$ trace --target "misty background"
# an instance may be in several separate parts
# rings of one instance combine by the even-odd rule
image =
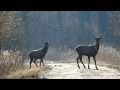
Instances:
[[[94,42],[93,40],[93,36],[98,37],[102,36],[103,38],[102,42],[100,43],[105,43],[111,45],[115,44],[114,45],[119,44],[119,17],[116,16],[120,14],[119,12],[103,11],[23,11],[18,13],[18,17],[21,18],[22,22],[21,24],[23,32],[24,32],[22,37],[24,41],[25,41],[30,44],[30,49],[35,49],[40,48],[43,44],[44,41],[49,41],[51,47],[59,48],[63,48],[65,47],[73,49],[79,44],[90,44]]]
[[[0,11],[0,51],[1,55],[3,53],[1,52],[6,50],[10,52],[15,52],[15,53],[19,51],[19,55],[20,55],[24,58],[29,58],[28,55],[31,50],[42,48],[44,47],[44,43],[42,42],[49,41],[50,46],[48,50],[55,49],[56,49],[57,53],[55,51],[54,56],[61,51],[68,50],[74,50],[77,45],[82,44],[93,44],[94,42],[93,36],[98,37],[102,36],[103,37],[100,43],[106,45],[111,46],[119,51],[120,45],[120,29],[119,31],[120,23],[120,12],[118,11]]]

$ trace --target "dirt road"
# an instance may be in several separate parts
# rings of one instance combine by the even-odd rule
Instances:
[[[96,70],[94,65],[92,64],[90,64],[90,68],[92,69],[85,68],[81,65],[83,64],[80,64],[80,68],[79,70],[76,63],[53,63],[55,62],[52,63],[46,64],[50,66],[47,70],[43,72],[38,74],[38,79],[44,79],[42,78],[49,79],[120,79],[120,71],[119,71],[116,69],[111,68],[103,66],[98,66],[99,70]],[[84,65],[87,67],[87,64]]]

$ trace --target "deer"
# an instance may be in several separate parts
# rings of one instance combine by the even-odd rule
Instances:
[[[90,63],[90,57],[94,57],[93,58],[95,65],[95,66],[98,71],[98,68],[96,62],[96,56],[99,50],[99,43],[101,38],[102,40],[102,37],[98,37],[100,38],[93,37],[95,40],[95,44],[93,45],[78,45],[75,49],[78,54],[78,56],[76,60],[77,60],[77,64],[79,69],[80,69],[79,62],[78,60],[80,59],[81,62],[84,67],[85,68],[86,68],[82,60],[82,56],[85,55],[83,56],[88,56],[88,69],[90,69],[89,65]]]
[[[30,52],[29,56],[30,58],[30,67],[31,69],[31,65],[32,61],[38,68],[38,66],[35,61],[38,59],[40,59],[40,68],[41,66],[41,61],[43,64],[43,68],[44,66],[43,58],[45,57],[45,56],[48,50],[49,45],[48,42],[43,43],[45,44],[44,48],[36,50],[32,50],[34,51]]]

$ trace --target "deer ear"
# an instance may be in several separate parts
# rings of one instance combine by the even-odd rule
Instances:
[[[102,39],[102,36],[99,38]]]

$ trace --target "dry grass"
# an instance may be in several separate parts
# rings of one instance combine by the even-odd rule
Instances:
[[[29,63],[25,63],[23,68],[19,68],[18,70],[11,72],[9,72],[11,73],[5,76],[4,75],[4,79],[33,79],[37,78],[37,74],[42,71],[46,69],[47,66],[45,64],[45,67],[41,67],[40,69],[39,67],[37,68],[33,63],[31,70],[29,67]]]
[[[32,67],[33,68],[29,69],[29,63],[24,63],[22,58],[21,57],[18,53],[13,53],[15,54],[6,51],[5,50],[1,56],[0,54],[0,79],[28,79],[26,78],[32,79],[36,77],[36,76],[39,72],[44,70],[47,66],[46,64],[45,67],[38,68],[33,64],[32,63]]]
[[[0,55],[0,78],[4,78],[3,77],[11,72],[15,71],[16,70],[21,67],[22,67],[23,63],[21,62],[22,60],[17,53],[15,57],[15,54],[14,56],[11,54],[5,51],[4,51],[2,55]]]
[[[96,61],[101,65],[105,65],[106,66],[115,68],[120,69],[120,52],[118,51],[114,48],[110,46],[105,45],[101,45],[100,49],[97,56],[98,60]]]
[[[32,63],[32,67],[33,68],[29,69],[29,63],[25,63],[23,67],[19,66],[18,68],[19,63],[20,64],[19,62],[15,64],[16,63],[12,61],[18,61],[16,60],[12,60],[11,62],[11,59],[7,61],[4,58],[1,65],[0,63],[0,78],[5,79],[35,79],[36,75],[40,72],[44,70],[49,66],[45,65],[45,66],[46,67],[38,68],[33,64]],[[120,71],[120,52],[119,52],[114,48],[110,46],[104,45],[100,45],[100,48],[98,53],[96,57],[97,61],[97,65],[106,66],[119,69]],[[78,56],[78,55],[75,50],[71,49],[63,50],[60,49],[60,50],[54,48],[50,48],[45,58],[43,59],[45,60],[54,61],[69,62],[67,63],[74,62],[76,63],[76,59]],[[83,62],[87,64],[88,63],[88,59],[87,57],[83,57]],[[91,58],[91,63],[95,64],[94,63],[93,58]],[[38,64],[39,66],[39,63]]]

